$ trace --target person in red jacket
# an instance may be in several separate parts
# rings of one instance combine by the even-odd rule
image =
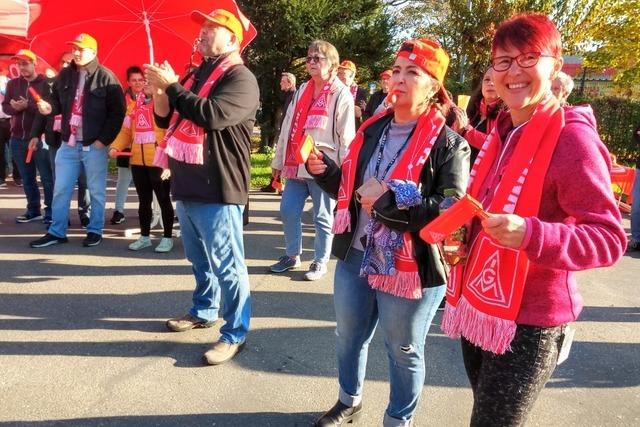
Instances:
[[[497,92],[510,111],[498,114],[495,129],[484,144],[472,169],[468,193],[480,201],[491,217],[468,224],[468,259],[452,268],[446,295],[447,301],[442,327],[450,337],[461,338],[463,359],[474,397],[471,425],[520,426],[524,423],[540,392],[555,369],[562,345],[570,342],[568,323],[577,319],[583,305],[576,283],[575,271],[611,266],[625,253],[626,237],[610,185],[610,156],[598,134],[591,107],[563,107],[551,93],[551,83],[563,65],[561,39],[554,23],[543,14],[521,14],[502,23],[496,32],[492,48],[493,81]]]

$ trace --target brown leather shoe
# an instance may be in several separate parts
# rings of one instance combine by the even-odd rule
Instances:
[[[233,344],[222,341],[216,341],[213,345],[203,356],[209,365],[218,365],[226,362],[230,360],[238,354],[244,347],[245,343],[239,343]]]
[[[200,328],[208,328],[213,327],[216,321],[212,321],[206,322],[197,318],[196,318],[189,314],[183,316],[178,318],[174,318],[167,320],[166,325],[169,330],[176,332],[182,332],[193,329]]]

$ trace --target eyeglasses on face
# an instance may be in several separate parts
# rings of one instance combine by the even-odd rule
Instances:
[[[327,59],[328,58],[316,55],[314,56],[307,56],[306,58],[306,62],[309,63],[318,63]]]
[[[524,68],[530,68],[536,65],[541,57],[546,57],[555,58],[555,56],[543,54],[539,52],[528,52],[519,55],[515,57],[505,56],[501,56],[492,58],[491,63],[492,68],[496,71],[500,72],[508,70],[511,66],[514,60],[515,60],[519,67]]]

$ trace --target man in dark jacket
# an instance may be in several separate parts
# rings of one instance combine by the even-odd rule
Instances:
[[[53,179],[47,151],[42,149],[34,153],[30,161],[26,162],[31,129],[32,129],[37,112],[36,99],[32,92],[35,91],[36,97],[45,92],[46,84],[45,76],[35,72],[36,55],[28,49],[22,49],[13,57],[20,71],[20,77],[10,80],[7,84],[6,93],[2,104],[3,112],[11,116],[11,129],[10,148],[23,180],[23,187],[27,202],[27,209],[24,214],[16,217],[16,222],[23,223],[40,220],[47,224],[51,223],[51,206],[53,190]],[[43,219],[41,209],[40,193],[37,181],[37,172],[40,173],[44,194],[45,214]],[[42,141],[35,142],[42,148]]]
[[[367,103],[365,110],[363,114],[363,120],[366,120],[370,117],[374,115],[379,106],[383,103],[387,96],[389,87],[389,81],[392,75],[392,71],[388,69],[380,73],[380,85],[381,89],[376,92],[372,94]]]
[[[237,9],[232,11],[217,9],[209,15],[193,11],[192,18],[201,25],[198,48],[204,60],[188,81],[182,85],[170,65],[166,62],[160,67],[145,65],[148,82],[154,87],[154,114],[158,127],[169,128],[167,135],[156,151],[156,165],[163,165],[166,160],[171,171],[171,192],[176,203],[186,257],[191,261],[196,281],[192,306],[187,315],[167,320],[167,328],[176,332],[212,326],[220,313],[225,321],[220,338],[204,356],[209,364],[216,365],[232,359],[244,346],[251,316],[248,272],[245,264],[242,231],[242,213],[247,202],[250,177],[250,141],[259,101],[259,91],[256,78],[242,63],[239,52],[255,37],[255,29]],[[220,310],[221,298],[224,309]]]
[[[62,114],[61,126],[62,143],[56,156],[56,178],[53,201],[53,221],[47,234],[41,238],[31,242],[31,247],[38,248],[67,242],[66,236],[68,224],[70,200],[82,166],[86,172],[87,183],[91,196],[91,215],[83,245],[87,247],[98,245],[101,241],[104,221],[108,156],[106,147],[113,141],[119,132],[125,115],[125,105],[123,92],[115,75],[108,69],[100,65],[97,59],[97,41],[90,35],[82,33],[74,40],[67,43],[73,46],[74,61],[71,66],[62,70],[53,85],[51,95],[48,100],[39,102],[38,107],[41,114],[37,120],[47,120],[44,116]],[[38,134],[32,136],[32,145],[37,140]]]

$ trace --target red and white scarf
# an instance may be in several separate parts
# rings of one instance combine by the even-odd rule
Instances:
[[[146,102],[146,98],[144,94],[139,94],[136,101],[136,104],[131,113],[126,116],[123,123],[123,127],[131,129],[131,123],[135,124],[133,142],[139,144],[156,143],[156,136],[154,127],[153,110],[153,102]]]
[[[353,83],[350,87],[350,91],[352,96],[354,100],[355,101],[356,101],[358,88],[358,85],[354,84]]]
[[[328,123],[328,112],[329,104],[336,77],[332,76],[323,86],[317,98],[313,102],[314,83],[312,80],[308,82],[295,107],[285,156],[285,161],[282,176],[286,178],[296,178],[298,174],[299,163],[295,154],[299,152],[300,146],[304,140],[305,130],[316,129],[325,129]]]
[[[69,123],[70,127],[70,134],[68,142],[68,146],[75,146],[76,142],[78,128],[82,125],[83,106],[84,90],[84,84],[80,86],[80,82],[78,81],[78,85],[76,91],[72,108],[71,115]],[[78,79],[80,81],[80,76],[78,73]]]
[[[436,107],[432,107],[419,117],[413,134],[406,149],[400,158],[389,179],[411,181],[419,185],[421,172],[428,159],[431,150],[445,124],[445,118]],[[401,297],[412,299],[418,299],[422,297],[422,288],[418,272],[418,266],[413,256],[412,237],[408,231],[403,234],[404,243],[403,247],[395,252],[395,265],[397,273],[393,275],[368,275],[368,282],[372,288]],[[333,233],[340,234],[351,230],[351,218],[349,207],[353,195],[356,177],[356,170],[360,151],[364,143],[364,132],[373,123],[379,119],[393,113],[392,109],[387,109],[366,120],[357,131],[355,139],[350,145],[344,161],[341,167],[342,173],[341,181],[338,193],[337,210],[333,226]]]
[[[62,115],[60,114],[54,116],[53,127],[53,131],[59,132],[61,131],[62,119]]]
[[[166,135],[156,148],[153,164],[158,167],[168,169],[168,157],[190,164],[196,164],[200,165],[204,164],[203,150],[205,138],[205,133],[204,129],[186,118],[182,118],[178,124],[179,115],[174,109]],[[198,97],[207,98],[212,87],[231,67],[244,63],[238,52],[234,52],[221,60],[198,91]],[[186,90],[191,89],[196,82],[193,73],[185,85]]]
[[[524,251],[501,246],[481,230],[474,241],[470,242],[469,255],[464,265],[457,265],[452,268],[447,286],[445,312],[442,324],[443,331],[452,338],[464,337],[473,344],[496,354],[502,354],[509,350],[517,328],[516,319],[519,312],[529,267],[529,261]],[[486,210],[493,213],[510,214],[514,213],[522,217],[536,216],[539,210],[544,179],[561,132],[564,126],[564,112],[555,98],[551,98],[538,105],[533,115],[525,127],[502,177],[495,190],[495,195]],[[496,126],[485,142],[473,166],[467,193],[478,199],[481,186],[491,171],[502,144]]]

